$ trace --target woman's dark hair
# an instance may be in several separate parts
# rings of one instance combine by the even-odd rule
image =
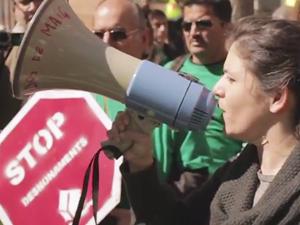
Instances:
[[[154,18],[159,18],[157,17],[162,18],[168,19],[167,18],[165,14],[162,10],[158,9],[152,9],[154,10],[150,10],[148,14],[148,19],[150,19],[150,20]]]
[[[300,22],[281,20],[271,20],[271,18],[267,18],[251,17],[253,16],[244,18],[237,22],[237,23],[230,32],[228,38],[227,43],[229,46],[234,42],[238,50],[237,50],[240,57],[244,60],[244,64],[249,71],[256,75],[261,84],[262,89],[268,93],[287,87],[292,91],[296,99],[296,103],[294,115],[295,132],[297,138],[300,138]]]
[[[198,4],[199,5],[207,5],[211,6],[214,12],[215,16],[216,16],[221,20],[224,22],[230,22],[231,20],[232,9],[231,4],[229,0],[186,0],[184,3],[183,7],[188,7],[192,5]]]

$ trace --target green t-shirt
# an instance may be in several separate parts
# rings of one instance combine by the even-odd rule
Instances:
[[[219,167],[230,158],[238,153],[241,149],[241,142],[226,137],[224,133],[224,125],[222,117],[222,113],[220,109],[216,108],[212,118],[206,129],[204,131],[196,132],[195,131],[173,130],[164,124],[160,127],[155,129],[153,133],[154,155],[158,162],[158,169],[162,179],[169,179],[170,171],[174,164],[172,163],[177,163],[177,167],[181,170],[187,169],[190,170],[207,168],[209,173],[211,174]],[[200,65],[192,63],[190,59],[186,59],[181,67],[180,71],[194,76],[206,87],[211,90],[219,79],[223,73],[223,63],[219,64],[205,65]],[[166,65],[167,68],[171,68],[173,61]]]

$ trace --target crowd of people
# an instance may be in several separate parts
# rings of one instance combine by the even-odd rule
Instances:
[[[17,56],[17,46],[12,48],[4,49],[0,50],[1,57],[5,58],[5,62],[0,60],[0,67],[1,71],[0,82],[0,132],[20,109],[22,105],[22,101],[13,98],[12,94],[9,74],[12,67],[16,60],[14,60]],[[15,33],[25,33],[26,29],[28,23],[31,19],[39,6],[43,0],[32,1],[24,0],[16,0],[14,4],[14,16],[15,22],[14,26],[10,32]]]
[[[215,94],[218,104],[207,127],[202,131],[174,130],[164,123],[149,135],[129,129],[130,120],[125,105],[106,96],[94,94],[95,99],[114,123],[108,135],[111,140],[125,141],[130,140],[133,144],[124,153],[124,161],[121,167],[123,178],[121,203],[99,224],[104,225],[120,225],[143,224],[156,225],[223,224],[300,224],[300,213],[297,209],[300,205],[300,149],[299,145],[300,67],[300,2],[296,3],[293,7],[283,4],[268,17],[248,16],[233,22],[232,3],[239,1],[219,0],[187,0],[179,2],[183,15],[175,21],[169,21],[163,10],[150,8],[149,1],[115,0],[101,0],[93,13],[93,26],[91,31],[103,42],[136,58],[149,60],[179,73],[186,74],[200,82]],[[2,108],[7,110],[1,117],[1,131],[21,107],[22,103],[14,99],[9,88],[9,77],[10,67],[17,48],[13,48],[1,70],[0,82],[0,96]],[[43,0],[15,0],[15,12],[16,24],[12,32],[25,32],[27,24]]]

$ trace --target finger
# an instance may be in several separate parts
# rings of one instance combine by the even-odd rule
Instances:
[[[120,132],[120,134],[119,134],[122,139],[127,139],[134,140],[145,139],[143,138],[148,137],[151,135],[147,134],[146,134],[140,131],[132,130],[127,130],[124,132]]]
[[[129,123],[130,117],[130,113],[127,111],[120,111],[117,113],[116,120],[120,120],[121,121],[126,125],[130,124]]]
[[[119,132],[124,131],[126,130],[128,126],[130,121],[130,117],[128,113],[127,112],[123,112],[119,111],[114,121],[113,126],[113,127],[117,128]]]
[[[115,129],[110,129],[112,130],[107,131],[107,135],[109,139],[117,143],[119,143],[121,140],[119,133],[120,132]]]
[[[114,156],[113,153],[109,151],[104,149],[103,151],[107,158],[112,160],[113,158],[114,160]]]
[[[119,136],[121,141],[131,141],[139,143],[143,143],[147,142],[147,145],[150,141],[151,143],[151,135],[149,134],[147,134],[136,131],[130,130],[128,130],[124,132],[120,132]]]
[[[111,129],[107,132],[108,137],[111,139],[118,139],[119,135],[119,133],[125,130],[125,123],[127,122],[123,122],[124,120],[124,112],[119,111],[117,115],[114,121],[113,121]]]

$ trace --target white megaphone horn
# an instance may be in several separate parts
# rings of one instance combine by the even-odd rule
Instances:
[[[145,60],[140,60],[128,55],[108,46],[87,29],[79,19],[65,0],[44,0],[31,21],[20,46],[17,61],[11,77],[14,95],[18,98],[23,98],[39,90],[52,89],[78,89],[103,95],[125,103],[127,107],[146,117],[150,117],[176,128],[198,130],[203,129],[208,123],[216,103],[213,94],[199,83],[189,80],[175,72]]]

